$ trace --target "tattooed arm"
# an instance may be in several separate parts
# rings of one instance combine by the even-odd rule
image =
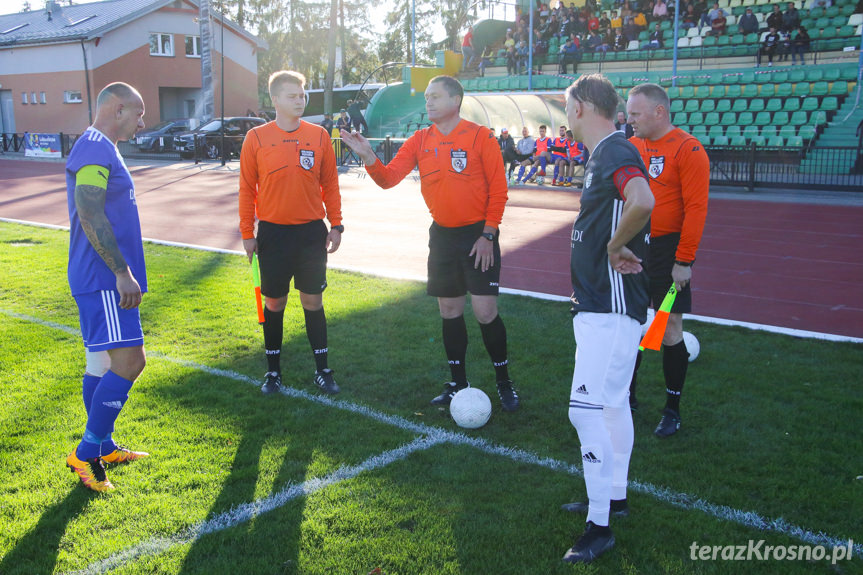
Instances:
[[[112,228],[105,214],[106,190],[97,186],[84,184],[79,184],[75,186],[74,196],[75,204],[82,228],[93,247],[116,277],[116,287],[121,297],[119,304],[122,309],[129,309],[136,307],[140,304],[142,296],[140,287],[127,264],[120,251]]]

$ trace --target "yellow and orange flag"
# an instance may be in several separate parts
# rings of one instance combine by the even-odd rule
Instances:
[[[646,349],[656,350],[660,349],[666,328],[670,312],[676,297],[677,293],[674,283],[672,283],[660,307],[656,312],[653,320],[647,331],[640,342],[639,349],[642,351]]]

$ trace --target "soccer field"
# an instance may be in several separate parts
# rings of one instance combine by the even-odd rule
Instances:
[[[686,325],[701,341],[701,353],[688,374],[681,433],[663,442],[651,435],[664,401],[660,354],[648,352],[640,372],[628,518],[612,521],[618,546],[589,567],[565,565],[559,560],[583,527],[583,518],[559,510],[560,504],[585,498],[576,433],[567,416],[574,348],[568,304],[507,295],[499,298],[510,341],[512,372],[524,404],[520,412],[503,414],[495,396],[492,370],[475,322],[469,322],[468,379],[493,397],[493,417],[482,430],[464,431],[428,402],[448,376],[436,304],[422,284],[330,271],[325,303],[329,324],[330,361],[343,392],[334,398],[318,395],[311,381],[314,368],[298,302],[292,295],[285,315],[284,395],[264,398],[256,388],[265,369],[248,265],[243,257],[146,244],[150,290],[141,307],[149,361],[117,423],[116,439],[129,447],[149,451],[152,457],[107,471],[117,491],[104,496],[87,491],[63,463],[79,439],[85,420],[79,385],[84,363],[75,307],[65,279],[68,232],[0,223],[0,447],[0,574],[83,573],[186,574],[393,574],[718,573],[863,573],[863,447],[859,438],[863,401],[863,345],[820,341],[692,322]],[[748,561],[692,559],[697,546],[749,546],[751,540],[762,557],[766,547],[826,546],[827,560],[752,559]],[[830,553],[851,541],[854,558],[831,565]]]

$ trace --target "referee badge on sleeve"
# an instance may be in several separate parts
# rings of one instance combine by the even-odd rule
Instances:
[[[467,168],[467,152],[463,150],[451,150],[451,163],[452,167],[456,172],[460,173]]]
[[[303,169],[307,170],[311,170],[314,166],[315,162],[315,154],[313,150],[300,150],[300,165]]]

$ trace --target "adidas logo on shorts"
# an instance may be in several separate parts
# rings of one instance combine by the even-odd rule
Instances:
[[[583,385],[576,389],[576,393],[587,395],[589,394],[587,390],[585,385]]]
[[[600,461],[592,452],[587,452],[589,453],[584,454],[582,458],[584,462],[595,463],[601,463],[601,459]]]

